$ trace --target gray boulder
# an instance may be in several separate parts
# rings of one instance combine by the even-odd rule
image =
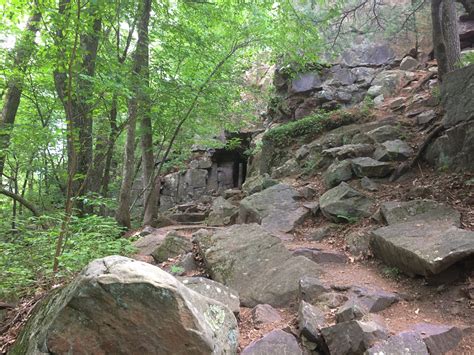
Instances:
[[[424,221],[431,220],[438,221],[449,222],[456,226],[460,227],[460,222],[461,216],[459,212],[448,206],[433,200],[413,200],[408,202],[391,201],[382,203],[380,209],[381,214],[385,221],[390,225],[399,223],[415,221],[419,220]]]
[[[69,353],[108,354],[158,353],[167,354],[237,354],[238,332],[237,322],[231,311],[221,303],[200,295],[188,288],[164,271],[149,264],[118,256],[111,256],[91,262],[68,286],[53,292],[35,309],[10,353],[15,354],[41,354],[46,353],[65,354]]]
[[[425,343],[428,350],[431,355],[442,355],[455,348],[462,339],[462,331],[458,328],[454,326],[440,325],[424,323],[420,323],[412,327],[411,331],[419,334]]]
[[[381,143],[385,142],[386,141],[398,139],[401,135],[401,131],[397,128],[393,126],[389,125],[385,125],[380,127],[379,127],[367,132],[367,136],[368,136],[376,142]]]
[[[208,217],[207,224],[213,226],[221,226],[228,225],[234,223],[238,215],[238,207],[234,205],[223,197],[219,196],[214,200]]]
[[[278,311],[270,305],[266,304],[259,304],[252,309],[252,320],[255,327],[258,328],[263,325],[269,324],[281,321],[282,319]]]
[[[277,180],[271,179],[269,175],[265,173],[265,174],[261,175],[257,175],[249,177],[242,185],[242,189],[247,195],[251,195],[257,192],[263,191],[267,188],[279,183]]]
[[[377,342],[388,338],[388,332],[382,324],[377,320],[370,319],[366,320],[356,320],[340,323],[321,329],[321,332],[325,340],[328,350],[331,355],[350,355],[362,354],[369,348]]]
[[[394,62],[395,58],[395,54],[388,43],[373,43],[365,42],[360,44],[352,46],[342,54],[342,62],[347,66],[352,67],[369,66],[367,67],[388,65]]]
[[[204,296],[215,300],[225,305],[237,316],[240,312],[240,301],[238,293],[224,285],[215,281],[206,278],[200,277],[184,277],[179,279],[184,285],[196,292]]]
[[[302,93],[313,90],[322,88],[323,81],[320,76],[317,72],[310,72],[308,73],[300,74],[291,82],[289,90],[292,93]]]
[[[296,338],[292,335],[282,330],[274,330],[269,333],[259,340],[253,342],[248,346],[240,353],[243,355],[273,355],[280,354],[303,355],[303,353],[298,344]]]
[[[396,267],[410,275],[422,275],[428,277],[441,273],[456,263],[467,259],[474,255],[474,232],[460,229],[445,221],[429,220],[425,221],[417,220],[415,221],[395,224],[372,231],[371,245],[374,255],[388,264]]]
[[[298,323],[301,336],[305,338],[304,343],[311,342],[309,343],[320,344],[323,342],[320,330],[325,324],[325,315],[322,309],[316,306],[314,306],[304,301],[301,301],[298,311]]]
[[[282,165],[272,170],[272,175],[271,173],[272,178],[276,179],[280,179],[286,177],[296,175],[300,173],[301,171],[300,167],[295,159],[289,159]]]
[[[373,159],[369,157],[362,157],[358,158],[352,159],[352,168],[356,176],[361,177],[380,177],[378,178],[384,177],[388,175],[392,172],[393,168],[389,163],[383,162]]]
[[[340,185],[328,191],[320,197],[320,208],[324,216],[333,221],[337,222],[346,221],[344,222],[355,220],[364,217],[369,217],[371,213],[370,212],[372,205],[372,200],[357,191],[344,182],[343,181]]]
[[[341,160],[349,158],[354,158],[363,156],[367,156],[371,155],[374,151],[374,146],[369,144],[348,144],[342,146],[323,150],[323,155]]]
[[[365,190],[373,192],[378,190],[378,184],[369,178],[365,176],[360,181],[361,187]]]
[[[404,58],[403,59],[400,64],[400,70],[409,71],[413,71],[417,69],[420,63],[419,62],[419,61],[412,57],[408,56]]]
[[[404,332],[397,335],[393,336],[374,345],[374,346],[367,350],[366,355],[378,355],[382,354],[399,355],[429,355],[428,350],[423,340],[420,335],[414,332]]]
[[[417,124],[421,125],[425,125],[428,124],[434,120],[437,116],[436,112],[433,110],[429,110],[421,113],[416,117],[417,123]]]
[[[393,140],[391,141],[387,141],[379,145],[374,153],[374,159],[382,161],[402,161],[407,159],[412,156],[414,152],[412,148],[405,142],[401,140]]]
[[[298,297],[299,281],[304,275],[312,274],[317,275],[322,272],[316,264],[304,257],[293,257],[289,251],[285,248],[280,239],[271,235],[264,229],[255,223],[247,225],[235,225],[223,230],[218,231],[213,235],[202,235],[195,238],[206,266],[206,270],[213,279],[234,289],[239,293],[242,306],[253,307],[258,304],[265,303],[277,307],[287,305]]]
[[[339,161],[337,160],[329,166],[322,176],[326,187],[331,188],[336,186],[343,181],[347,181],[351,179],[353,175],[351,162],[348,160]]]
[[[247,197],[241,201],[240,205],[239,218],[242,223],[256,223],[260,224],[267,230],[277,235],[290,232],[297,226],[301,224],[309,215],[309,210],[301,206],[301,204],[296,200],[301,198],[299,192],[291,186],[283,184],[278,184]]]
[[[386,70],[377,74],[375,78],[372,83],[373,86],[382,86],[381,92],[379,93],[387,97],[393,96],[397,91],[403,87],[408,83],[414,79],[414,73],[409,72],[401,70]]]
[[[192,251],[192,244],[190,240],[183,236],[179,235],[174,231],[170,231],[166,236],[163,241],[151,254],[156,262],[160,263],[166,261],[170,258],[176,257],[181,254],[185,254]]]
[[[307,275],[302,277],[299,281],[299,298],[311,304],[316,303],[318,299],[320,299],[323,294],[331,293],[331,289],[323,284],[317,277]]]

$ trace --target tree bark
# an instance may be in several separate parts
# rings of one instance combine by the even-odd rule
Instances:
[[[78,75],[76,79],[76,85],[77,89],[72,96],[67,94],[67,84],[69,74],[57,69],[54,74],[56,90],[65,110],[67,120],[71,122],[74,139],[68,142],[68,162],[70,166],[73,160],[72,158],[74,147],[71,145],[75,145],[76,155],[76,167],[75,172],[78,176],[74,178],[73,191],[73,196],[81,196],[87,194],[90,190],[90,179],[85,180],[89,175],[89,169],[93,164],[93,127],[92,106],[89,99],[93,89],[93,85],[90,80],[82,76]],[[88,33],[82,34],[80,38],[80,45],[83,54],[79,71],[89,78],[94,76],[95,72],[97,53],[102,22],[100,18],[95,18],[93,24]],[[84,207],[79,199],[77,205],[80,210],[84,212]],[[95,8],[91,8],[89,12],[92,17],[96,16]],[[68,102],[70,97],[72,97],[72,102]]]
[[[26,30],[15,46],[14,51],[14,64],[15,68],[19,74],[14,75],[8,79],[6,92],[0,120],[0,183],[3,174],[6,156],[6,151],[10,145],[11,131],[13,127],[20,102],[23,86],[23,73],[27,64],[33,53],[35,46],[35,38],[41,16],[40,12],[35,12],[28,21]]]
[[[133,96],[129,101],[128,108],[128,123],[126,144],[124,156],[123,171],[123,177],[119,197],[119,206],[115,216],[117,221],[122,227],[131,228],[130,212],[129,210],[131,202],[131,188],[133,183],[135,152],[136,122],[137,123],[138,116],[148,108],[143,107],[149,103],[144,100],[143,84],[142,79],[147,69],[148,37],[148,30],[151,8],[151,0],[144,0],[140,5],[138,15],[139,17],[137,29],[138,33],[138,38],[133,60],[132,77],[131,81]]]
[[[460,43],[458,25],[458,17],[456,11],[456,5],[454,0],[444,0],[443,3],[442,13],[443,35],[446,47],[447,65],[448,72],[454,70],[460,61],[461,57],[460,52]]]
[[[433,34],[433,44],[435,57],[438,63],[438,77],[441,82],[445,74],[455,69],[456,65],[460,58],[460,48],[456,13],[454,0],[432,0],[431,5],[431,11]]]

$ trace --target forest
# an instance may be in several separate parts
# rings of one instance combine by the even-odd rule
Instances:
[[[328,247],[350,265],[360,260],[368,271],[375,255],[382,274],[400,282],[401,274],[430,277],[454,266],[462,269],[462,287],[472,297],[472,260],[474,253],[473,170],[472,88],[474,83],[474,4],[472,0],[418,0],[404,1],[354,0],[298,0],[264,1],[204,0],[0,0],[0,269],[0,320],[1,352],[11,346],[33,308],[42,299],[54,299],[55,291],[79,286],[78,273],[101,259],[116,255],[155,265],[177,277],[202,276],[238,290],[243,308],[266,304],[286,308],[285,293],[278,301],[259,295],[245,296],[258,284],[242,285],[221,270],[245,260],[258,283],[273,266],[252,264],[254,255],[211,268],[216,256],[207,256],[208,248],[240,253],[246,246],[217,245],[218,236],[232,230],[237,236],[269,233],[283,242],[293,255],[319,261],[291,245],[309,239],[312,232],[324,229],[329,238],[315,249]],[[377,239],[376,223],[391,226],[388,203],[394,200],[432,202],[409,209],[404,222],[410,222],[413,208],[424,218],[441,213],[444,222],[455,220],[456,232],[449,233],[452,262],[416,261],[413,256],[384,256],[390,249]],[[324,329],[313,337],[296,315],[302,346],[327,354],[364,353],[373,343],[354,352],[338,349]],[[359,229],[370,234],[370,251],[362,257],[347,256],[352,247],[347,238]],[[209,340],[189,345],[190,353],[233,353],[237,351],[217,334],[213,350],[205,350]],[[133,342],[123,348],[106,345],[118,335],[107,333],[91,353],[133,353]],[[142,353],[182,353],[177,348],[171,352],[164,341],[142,349]],[[53,337],[44,353],[65,353],[65,345]],[[297,261],[287,268],[286,280],[300,280]],[[144,251],[149,233],[160,240],[151,250]],[[184,262],[187,254],[200,272],[188,272]],[[22,342],[12,353],[36,353]],[[238,327],[246,335],[245,311],[241,311]],[[473,335],[460,346],[467,352],[474,344]],[[263,242],[250,245],[257,250],[274,250]],[[141,272],[137,265],[115,273]],[[241,333],[238,352],[248,345]],[[276,196],[254,197],[273,189]],[[427,239],[419,245],[442,245]],[[286,254],[274,251],[284,265]],[[58,315],[57,330],[66,327]],[[207,238],[200,228],[217,235]],[[254,223],[261,225],[262,232],[253,231]],[[437,238],[428,230],[422,238]],[[226,314],[223,328],[231,327]],[[335,189],[352,189],[356,190],[331,193]],[[82,341],[90,335],[81,329]],[[165,257],[156,255],[165,246]],[[139,314],[148,312],[141,303]],[[472,315],[472,298],[467,309]],[[312,264],[300,267],[312,271]],[[332,202],[338,197],[348,202]]]

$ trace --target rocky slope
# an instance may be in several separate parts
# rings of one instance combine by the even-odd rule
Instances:
[[[473,352],[473,284],[474,228],[472,159],[474,146],[472,139],[472,80],[454,89],[450,83],[460,75],[471,75],[472,67],[453,74],[447,80],[443,90],[454,91],[453,95],[446,94],[444,121],[431,90],[436,70],[432,65],[420,71],[415,66],[378,71],[379,82],[372,78],[365,88],[380,97],[374,108],[363,106],[341,114],[308,116],[294,124],[282,125],[264,133],[262,151],[254,156],[250,173],[241,190],[227,189],[208,206],[187,204],[174,210],[186,212],[200,209],[208,224],[176,225],[158,229],[147,228],[136,243],[138,261],[116,256],[92,262],[71,284],[49,295],[36,310],[13,349],[12,354],[84,352],[94,353],[253,354],[456,354]],[[312,96],[322,92],[313,78]],[[427,137],[432,138],[428,148],[423,144]],[[422,160],[424,155],[437,169]],[[297,85],[306,85],[307,78]]]

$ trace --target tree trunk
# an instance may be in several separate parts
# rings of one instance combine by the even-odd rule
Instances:
[[[146,110],[143,114],[140,121],[141,143],[142,152],[143,182],[145,191],[144,196],[145,205],[144,206],[144,214],[143,225],[152,225],[155,220],[156,220],[158,211],[157,198],[155,191],[155,184],[153,183],[154,177],[154,170],[155,166],[153,150],[153,139],[152,124],[150,114],[150,110],[145,108]],[[146,63],[146,67],[143,72],[146,77],[144,83],[146,85],[145,89],[149,89],[149,59],[148,40],[147,40]],[[144,100],[149,104],[149,95],[145,92]]]
[[[89,167],[93,166],[92,162],[93,158],[93,129],[92,106],[90,102],[90,96],[93,89],[93,85],[90,79],[77,75],[76,84],[77,89],[72,96],[67,94],[67,82],[69,74],[59,71],[55,71],[54,75],[56,90],[63,104],[66,113],[66,117],[71,123],[74,134],[74,139],[68,142],[68,162],[71,166],[73,151],[75,146],[77,162],[75,172],[78,176],[74,178],[73,191],[73,196],[81,196],[87,194],[90,190],[90,179],[86,180],[89,175]],[[101,29],[101,18],[95,18],[92,27],[88,33],[81,35],[80,44],[83,54],[79,71],[89,78],[95,76],[96,59],[99,40],[99,36]],[[83,211],[84,207],[80,200],[77,203],[78,208]],[[90,16],[96,16],[95,9],[90,10]],[[70,96],[73,102],[68,102]]]
[[[14,51],[14,64],[16,71],[21,74],[14,75],[8,79],[6,92],[0,120],[0,183],[3,174],[6,156],[6,151],[10,144],[11,133],[21,98],[23,82],[23,73],[28,62],[32,56],[35,45],[35,37],[38,30],[38,26],[41,16],[38,11],[29,18],[26,30],[15,46]]]
[[[443,3],[442,13],[443,35],[446,47],[447,65],[448,72],[454,70],[460,61],[461,57],[460,52],[460,43],[458,27],[458,17],[456,11],[456,5],[454,0],[444,0]]]
[[[128,109],[128,122],[127,135],[123,167],[123,177],[119,197],[119,206],[116,215],[116,219],[119,224],[127,228],[131,228],[130,212],[129,210],[131,202],[131,188],[133,183],[135,152],[136,123],[140,114],[148,110],[144,106],[148,104],[145,99],[142,80],[147,71],[148,35],[148,28],[151,9],[151,0],[144,0],[140,5],[138,14],[139,18],[137,29],[138,33],[138,38],[133,60],[132,78],[131,80],[133,97],[129,100]]]
[[[438,76],[440,81],[442,81],[445,74],[455,69],[455,67],[460,58],[460,48],[457,24],[457,19],[454,0],[432,0],[431,5],[431,12],[433,32],[433,44],[435,56],[438,63]]]

